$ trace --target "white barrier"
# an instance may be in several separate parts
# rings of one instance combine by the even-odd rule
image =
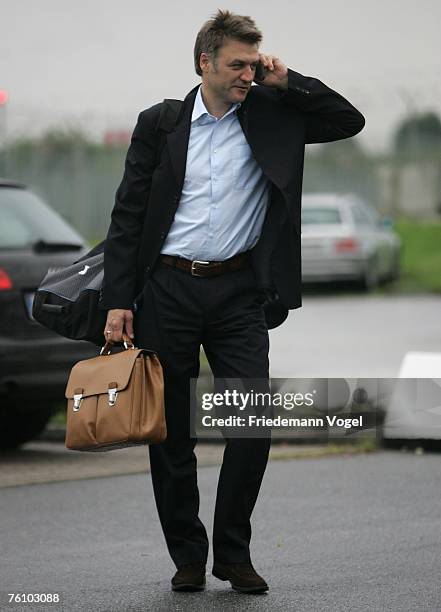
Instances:
[[[396,385],[387,408],[383,428],[383,438],[388,439],[441,439],[441,353],[429,352],[409,352],[405,356],[401,365]]]

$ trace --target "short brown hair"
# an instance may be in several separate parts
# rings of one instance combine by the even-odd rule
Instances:
[[[214,63],[219,49],[223,46],[225,38],[228,38],[251,44],[255,44],[259,45],[262,39],[262,33],[256,26],[254,21],[251,17],[237,15],[227,10],[218,9],[217,13],[204,23],[197,35],[194,48],[194,61],[196,73],[201,77],[202,73],[199,63],[201,53],[206,53]]]

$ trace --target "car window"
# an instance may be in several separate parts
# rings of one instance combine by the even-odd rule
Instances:
[[[362,208],[357,206],[352,206],[352,213],[355,224],[359,226],[371,226],[375,225],[374,220],[368,212]]]
[[[39,198],[34,194],[24,189],[8,187],[0,187],[0,248],[23,248],[28,247],[40,240],[50,243],[83,244],[83,238],[61,218],[56,212],[51,209]]]
[[[304,207],[302,210],[301,220],[303,224],[341,224],[341,217],[339,209],[335,208],[327,207],[318,208],[320,207]]]

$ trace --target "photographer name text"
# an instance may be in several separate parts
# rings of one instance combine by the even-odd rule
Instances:
[[[330,427],[341,427],[347,429],[363,426],[363,416],[351,418],[344,418],[333,415],[326,415],[324,418],[320,417],[308,417],[302,418],[277,416],[273,418],[251,415],[244,417],[233,415],[223,418],[214,417],[210,415],[204,415],[201,420],[203,427],[303,427],[324,427],[326,423]]]

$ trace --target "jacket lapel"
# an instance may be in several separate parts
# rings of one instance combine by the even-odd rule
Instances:
[[[245,136],[257,162],[266,176],[283,192],[286,182],[286,178],[283,173],[283,163],[281,163],[281,131],[278,124],[279,120],[274,114],[272,106],[268,107],[265,99],[259,100],[260,104],[255,104],[253,98],[253,93],[254,86],[248,95],[246,100],[239,110],[238,117]]]
[[[191,118],[195,99],[199,85],[197,85],[188,93],[184,100],[180,114],[174,130],[167,135],[167,141],[170,158],[179,189],[181,189],[184,181],[188,146],[191,123]]]

